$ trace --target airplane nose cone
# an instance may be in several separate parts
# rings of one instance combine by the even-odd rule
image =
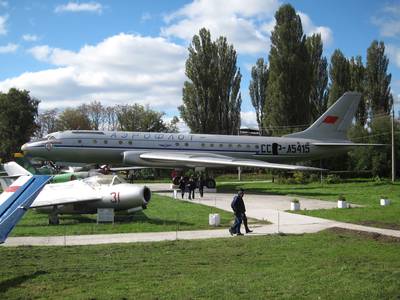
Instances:
[[[21,150],[23,151],[27,151],[28,149],[27,143],[26,142],[23,146],[22,144]]]

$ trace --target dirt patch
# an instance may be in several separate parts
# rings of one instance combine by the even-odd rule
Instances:
[[[390,243],[400,243],[400,238],[396,237],[389,236],[383,235],[376,233],[367,232],[363,231],[353,230],[336,227],[331,227],[333,228],[328,228],[327,231],[330,232],[340,235],[351,235],[363,238],[374,240],[379,242]]]
[[[400,230],[400,224],[393,223],[389,223],[376,221],[360,221],[362,222],[357,222],[361,225],[373,227],[383,228],[387,229]]]

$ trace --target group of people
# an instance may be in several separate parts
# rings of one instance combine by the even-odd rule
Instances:
[[[200,176],[199,178],[192,176],[191,176],[187,179],[186,177],[182,176],[181,177],[179,181],[179,188],[181,191],[182,200],[187,190],[188,194],[188,199],[191,200],[195,198],[195,189],[198,188],[200,196],[201,197],[203,197],[205,182],[203,176]]]

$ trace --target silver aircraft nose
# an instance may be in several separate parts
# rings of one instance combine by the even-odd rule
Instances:
[[[26,143],[22,145],[21,149],[23,152],[28,150],[28,143]]]

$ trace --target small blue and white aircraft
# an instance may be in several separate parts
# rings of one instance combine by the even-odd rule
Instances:
[[[51,176],[45,175],[35,176],[21,176],[6,189],[4,191],[0,196],[0,243],[4,243],[4,242],[11,231],[23,216],[40,192],[51,178]]]
[[[35,209],[39,212],[49,214],[49,224],[59,224],[58,214],[75,214],[96,213],[98,208],[111,208],[117,211],[124,211],[133,212],[146,208],[151,198],[151,192],[149,188],[143,185],[131,184],[125,183],[122,179],[117,176],[108,176],[99,174],[79,180],[76,180],[58,183],[49,183],[41,190],[34,201],[30,203],[30,207]],[[36,177],[21,166],[14,162],[10,162],[3,165],[9,177],[19,177],[16,182],[19,183],[22,179]],[[14,184],[9,187],[13,188]],[[9,191],[8,187],[5,191]]]

